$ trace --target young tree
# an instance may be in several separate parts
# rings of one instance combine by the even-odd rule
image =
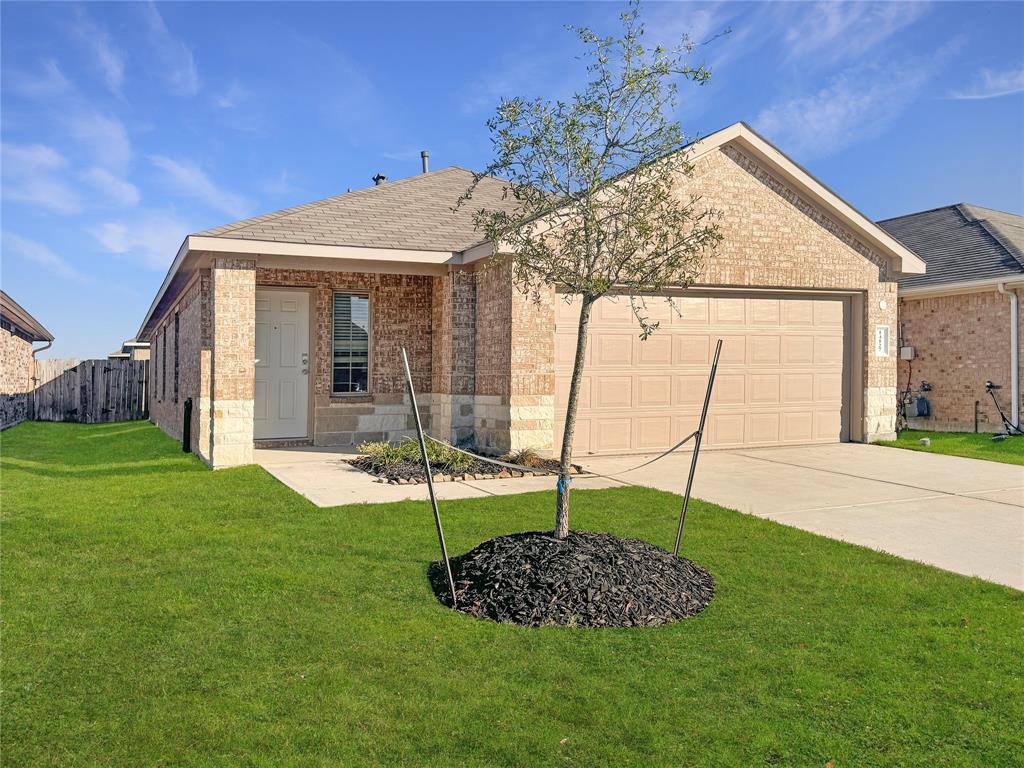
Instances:
[[[510,258],[514,285],[539,299],[541,287],[555,285],[581,301],[576,349],[562,439],[554,535],[563,539],[569,532],[569,470],[591,308],[597,299],[612,292],[629,296],[643,339],[658,328],[645,315],[642,295],[690,285],[702,272],[706,256],[720,239],[714,211],[701,207],[699,198],[680,194],[679,178],[692,172],[684,147],[690,142],[671,115],[676,109],[678,81],[705,84],[711,75],[704,66],[690,67],[685,59],[696,47],[686,36],[672,49],[645,46],[638,2],[620,17],[624,26],[620,37],[603,37],[588,29],[571,27],[587,50],[589,83],[568,101],[502,99],[495,116],[487,122],[496,158],[476,180],[488,175],[506,179],[506,195],[516,201],[510,210],[476,212],[476,224],[495,247],[496,258]],[[476,181],[463,198],[471,198]]]

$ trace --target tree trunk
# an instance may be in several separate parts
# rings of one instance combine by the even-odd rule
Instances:
[[[584,366],[589,319],[594,298],[584,297],[580,314],[577,336],[577,344],[566,412],[560,457],[559,476],[557,491],[554,536],[558,539],[565,539],[569,532],[570,467],[579,391]]]

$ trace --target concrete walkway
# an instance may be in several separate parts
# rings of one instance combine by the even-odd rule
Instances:
[[[694,489],[695,497],[781,523],[1024,590],[1024,467],[992,462],[856,444],[835,445],[702,452]],[[342,462],[346,455],[323,449],[256,450],[257,462],[277,478],[319,506],[427,499],[426,485],[399,486],[377,483],[368,475]],[[628,484],[643,485],[680,494],[684,491],[690,453],[673,455],[616,479],[578,477],[573,488],[607,488]],[[440,499],[455,499],[553,489],[551,477],[441,483],[436,488]],[[608,475],[643,462],[643,456],[578,458],[588,470]]]

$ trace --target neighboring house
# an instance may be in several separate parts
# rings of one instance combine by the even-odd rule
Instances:
[[[151,415],[156,425],[180,437],[185,400],[192,399],[192,447],[215,468],[252,462],[254,445],[287,440],[339,447],[412,434],[399,350],[406,347],[426,423],[432,434],[495,452],[524,446],[553,451],[558,445],[579,310],[552,286],[536,302],[512,288],[508,267],[491,261],[492,250],[473,225],[472,210],[508,205],[501,180],[484,179],[468,205],[452,209],[473,178],[470,171],[451,167],[215,228],[186,237],[137,335],[153,344]],[[702,194],[702,202],[721,211],[723,240],[698,285],[680,293],[678,315],[661,299],[648,301],[648,314],[662,327],[643,343],[624,299],[603,298],[595,308],[575,446],[580,453],[644,452],[667,448],[696,426],[715,338],[725,342],[706,439],[714,447],[876,440],[894,435],[896,390],[895,332],[897,275],[924,272],[920,259],[743,124],[732,125],[691,146],[694,176],[680,179],[680,192]]]
[[[1024,217],[963,203],[882,221],[878,224],[922,257],[927,265],[927,274],[902,276],[899,280],[900,343],[913,358],[899,361],[899,392],[917,392],[923,380],[932,386],[924,395],[932,407],[928,418],[909,418],[908,425],[925,429],[974,431],[1001,431],[1002,421],[984,385],[988,380],[1002,387],[994,392],[1005,414],[1015,425],[1020,423],[1021,395],[1020,337],[1022,332],[1019,300],[1024,291]]]
[[[29,394],[35,387],[34,353],[33,342],[48,342],[36,352],[49,347],[54,338],[40,323],[5,292],[0,289],[0,429],[5,429],[25,420],[28,416]]]
[[[142,360],[150,360],[150,346],[149,342],[143,342],[136,339],[129,339],[124,342],[119,350],[109,353],[107,358],[111,360],[119,359]]]

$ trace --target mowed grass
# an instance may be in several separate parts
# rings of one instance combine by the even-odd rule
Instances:
[[[904,430],[898,434],[896,441],[884,441],[877,444],[884,446],[903,448],[911,450],[966,457],[1019,465],[1024,465],[1024,435],[1012,436],[1004,440],[993,441],[991,434],[922,431],[916,430]],[[920,444],[921,438],[930,438],[930,446],[925,446]]]
[[[1023,719],[1024,593],[826,539],[707,504],[691,505],[683,551],[716,575],[718,594],[705,613],[672,626],[640,630],[528,629],[475,620],[436,604],[424,573],[437,548],[429,507],[424,502],[317,509],[256,467],[211,473],[148,423],[89,426],[27,423],[2,434],[3,763],[12,766],[826,766],[1011,766],[1024,759]],[[667,493],[634,488],[573,493],[573,525],[671,546],[680,499]],[[492,535],[550,526],[553,503],[550,493],[443,503],[450,551],[463,552]]]

